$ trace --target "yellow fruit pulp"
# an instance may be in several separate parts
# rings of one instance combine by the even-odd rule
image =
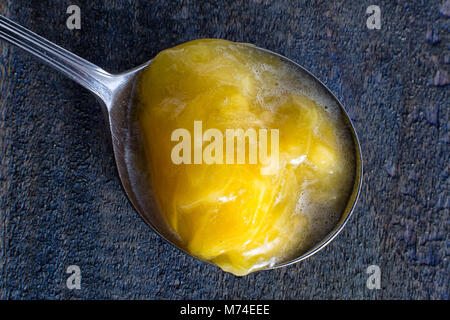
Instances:
[[[335,126],[326,110],[309,98],[290,87],[291,75],[275,56],[255,50],[252,46],[221,40],[208,39],[192,41],[161,52],[143,72],[139,80],[138,91],[141,103],[138,119],[143,135],[153,191],[164,217],[187,251],[193,255],[210,262],[235,275],[244,275],[287,259],[306,249],[306,241],[313,230],[314,217],[304,204],[325,202],[331,205],[342,202],[345,177],[348,173]],[[171,133],[178,128],[186,128],[193,135],[194,121],[202,121],[203,131],[213,128],[223,131],[232,128],[279,129],[279,162],[275,174],[265,175],[261,173],[262,164],[174,164],[171,158],[172,148],[178,143],[171,140]]]

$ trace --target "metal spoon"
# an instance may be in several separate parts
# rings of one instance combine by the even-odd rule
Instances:
[[[134,92],[134,86],[141,71],[150,64],[151,60],[135,68],[120,74],[114,75],[60,47],[0,15],[0,38],[5,40],[27,51],[89,90],[96,96],[102,105],[110,131],[114,154],[120,179],[127,195],[135,208],[145,221],[164,239],[179,249],[188,254],[182,247],[159,212],[158,207],[149,189],[148,180],[140,158],[142,152],[138,130],[133,123],[133,108],[136,104]],[[268,269],[283,267],[310,257],[331,242],[341,231],[352,213],[361,189],[362,179],[362,160],[359,142],[352,124],[342,105],[327,87],[304,68],[289,59],[265,49],[254,47],[255,50],[259,50],[277,57],[282,61],[292,66],[299,76],[314,82],[319,91],[337,104],[354,142],[355,162],[354,185],[346,207],[334,229],[323,239],[306,252],[291,260],[282,262]]]

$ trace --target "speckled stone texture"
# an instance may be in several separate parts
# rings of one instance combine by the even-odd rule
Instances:
[[[364,186],[356,211],[344,230],[332,244],[309,260],[278,270],[261,272],[238,278],[183,254],[160,239],[135,212],[121,188],[100,107],[93,95],[19,49],[0,40],[0,298],[9,299],[283,299],[449,299],[449,93],[448,89],[450,1],[289,1],[192,1],[106,0],[100,1],[0,0],[0,13],[113,73],[124,71],[153,57],[161,50],[192,39],[210,37],[249,42],[285,55],[304,66],[330,87],[346,107],[359,133],[365,163]],[[82,16],[81,30],[68,30],[66,9],[71,4],[79,4]],[[368,30],[366,8],[373,3],[381,7],[381,30]],[[373,263],[381,267],[381,290],[368,290],[366,268]],[[66,268],[74,264],[81,268],[82,277],[81,290],[68,290]]]

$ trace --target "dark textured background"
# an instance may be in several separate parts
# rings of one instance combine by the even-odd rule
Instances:
[[[238,278],[186,256],[159,239],[133,210],[120,185],[99,104],[90,93],[20,50],[0,41],[0,183],[0,298],[117,298],[170,299],[174,298],[359,299],[393,298],[398,299],[449,299],[449,96],[448,92],[450,1],[263,1],[190,1],[108,0],[98,1],[0,0],[0,13],[111,72],[124,71],[151,58],[161,50],[192,39],[210,37],[249,42],[285,55],[304,66],[325,82],[345,105],[360,136],[365,164],[364,185],[356,211],[341,235],[328,247],[308,260],[279,270],[262,272]],[[79,4],[82,15],[82,30],[67,30],[65,23],[68,4]],[[367,30],[365,10],[370,3],[381,6],[382,29]],[[374,263],[382,268],[381,290],[369,290],[366,286],[366,268]],[[77,264],[82,271],[82,290],[66,289],[66,267]]]

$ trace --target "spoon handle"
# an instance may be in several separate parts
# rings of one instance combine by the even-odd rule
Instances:
[[[110,104],[116,80],[116,76],[110,74],[97,66],[49,41],[25,28],[1,15],[0,16],[0,38],[9,42],[25,50],[78,83],[92,92],[108,106]]]

